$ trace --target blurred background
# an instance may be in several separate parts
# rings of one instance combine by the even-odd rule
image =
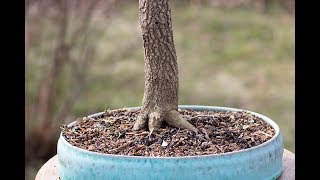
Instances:
[[[26,179],[34,179],[39,168],[49,159],[56,154],[56,146],[62,124],[71,122],[79,117],[110,109],[126,107],[140,106],[142,100],[144,87],[144,68],[142,40],[138,18],[138,0],[25,0],[25,86],[25,175]],[[178,60],[180,84],[179,104],[211,105],[233,107],[258,112],[271,118],[279,125],[283,135],[286,149],[295,152],[295,103],[294,99],[295,89],[295,61],[294,44],[295,0],[171,0],[174,39]]]

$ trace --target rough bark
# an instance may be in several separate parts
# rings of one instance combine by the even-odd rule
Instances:
[[[166,121],[169,125],[177,127],[190,129],[196,132],[198,130],[186,120],[177,112],[178,106],[178,95],[179,85],[177,60],[173,37],[171,18],[171,11],[168,2],[170,0],[139,0],[139,16],[142,34],[144,50],[145,72],[145,87],[141,113],[138,117],[133,127],[134,130],[139,130],[148,127],[150,131],[160,128],[163,121]]]

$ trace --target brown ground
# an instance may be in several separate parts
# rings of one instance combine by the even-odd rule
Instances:
[[[196,134],[190,130],[173,128],[165,125],[158,130],[151,133],[148,131],[132,131],[131,129],[139,110],[118,109],[118,110],[107,110],[102,117],[96,119],[84,117],[85,118],[79,118],[74,126],[70,127],[63,125],[62,130],[62,134],[69,143],[75,146],[92,151],[103,153],[134,156],[152,156],[161,157],[190,156],[216,154],[241,150],[262,144],[272,138],[276,131],[269,125],[256,116],[245,112],[222,112],[183,110],[179,110],[182,116],[199,129],[199,133]]]

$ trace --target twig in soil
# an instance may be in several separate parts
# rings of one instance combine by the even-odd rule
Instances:
[[[148,133],[148,137],[149,139],[151,135],[154,130],[154,129],[153,127],[150,131],[149,135]]]
[[[133,135],[137,136],[146,135],[150,133],[146,131],[144,131],[140,133],[131,132],[125,133],[128,135]]]
[[[200,129],[202,133],[203,132],[205,134],[205,138],[209,141],[210,139],[208,134],[205,128],[202,128]]]
[[[269,137],[274,137],[270,135],[269,134],[262,131],[258,131],[253,134],[257,134],[260,133],[265,135]]]
[[[128,146],[132,144],[133,142],[134,141],[129,141],[131,142],[128,142],[122,146],[119,147],[111,150],[109,151],[116,154],[117,153],[118,153],[123,150]]]
[[[211,117],[215,118],[215,116],[213,115],[198,115],[196,116],[195,116],[189,119],[190,120],[197,119],[195,118],[207,117]]]

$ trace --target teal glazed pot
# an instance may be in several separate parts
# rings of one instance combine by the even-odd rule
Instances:
[[[274,137],[264,143],[254,147],[242,150],[231,152],[218,154],[194,156],[176,157],[152,157],[134,156],[112,155],[93,152],[76,147],[68,143],[61,134],[57,146],[57,151],[59,162],[59,171],[60,179],[65,180],[73,179],[78,180],[84,179],[93,180],[121,179],[125,180],[129,179],[146,180],[161,179],[166,180],[171,179],[176,180],[180,179],[185,180],[203,180],[207,179],[226,180],[273,180],[278,178],[282,174],[283,140],[278,125],[273,121],[267,117],[251,111],[246,111],[261,118],[275,129],[276,133]],[[180,105],[179,109],[189,109],[201,111],[244,111],[240,109],[212,106]],[[95,114],[89,116],[91,117],[97,117],[104,113],[102,112]],[[138,107],[128,109],[137,109]]]

